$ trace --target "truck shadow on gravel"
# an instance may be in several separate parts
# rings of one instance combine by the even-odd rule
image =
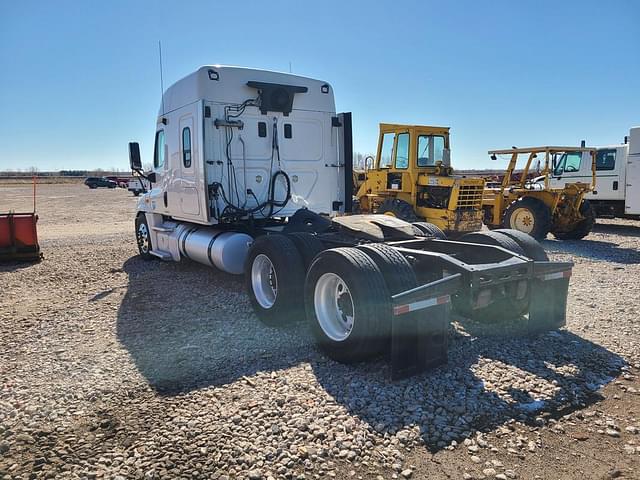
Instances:
[[[117,314],[117,338],[130,354],[137,368],[154,390],[163,395],[171,395],[209,386],[223,385],[260,371],[271,371],[290,367],[308,359],[309,349],[313,342],[306,330],[299,325],[281,329],[268,328],[256,320],[244,290],[242,279],[193,262],[185,261],[179,263],[142,260],[138,257],[133,257],[124,262],[123,269],[128,275],[128,287]]]
[[[612,242],[583,239],[581,240],[545,240],[541,243],[546,250],[555,253],[562,253],[603,261],[611,262],[621,264],[640,264],[640,251],[632,248],[620,247],[618,243]]]
[[[317,350],[304,321],[286,328],[267,328],[255,319],[240,279],[194,263],[145,262],[136,257],[126,261],[123,268],[129,277],[128,289],[118,311],[117,336],[150,386],[162,396],[171,396],[210,386],[222,386],[243,378],[250,384],[250,377],[259,372],[276,372],[304,363],[311,365],[309,382],[318,383],[322,392],[381,435],[390,434],[407,446],[424,444],[432,451],[440,450],[451,443],[517,420],[536,425],[601,400],[598,389],[618,375],[625,363],[621,357],[568,331],[553,332],[537,337],[520,336],[500,326],[486,327],[471,323],[458,323],[452,328],[448,364],[403,381],[391,382],[388,359],[384,359],[353,365],[343,365],[330,360]]]
[[[401,444],[414,445],[424,444],[432,453],[445,448],[454,440],[459,443],[479,432],[488,432],[516,421],[540,427],[548,421],[602,400],[598,389],[619,375],[626,362],[619,356],[606,349],[567,331],[553,332],[536,337],[484,333],[484,338],[472,337],[463,329],[475,327],[462,324],[462,328],[454,332],[450,341],[448,364],[423,374],[397,383],[388,382],[388,364],[381,362],[351,367],[328,361],[312,364],[316,376],[328,393],[355,415],[381,434],[395,434]]]

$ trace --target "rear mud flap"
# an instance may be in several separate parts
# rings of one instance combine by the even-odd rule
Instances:
[[[532,284],[529,311],[528,329],[530,334],[535,334],[558,329],[566,325],[566,314],[569,280],[571,275],[573,263],[534,262],[534,277]]]
[[[398,380],[406,378],[447,362],[448,328],[451,318],[451,299],[450,295],[459,289],[461,284],[461,274],[456,274],[392,296],[393,309],[391,351],[391,374],[392,380]]]

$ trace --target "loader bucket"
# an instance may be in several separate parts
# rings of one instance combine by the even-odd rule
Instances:
[[[461,282],[461,274],[456,274],[392,296],[393,309],[391,351],[391,376],[393,381],[406,378],[447,362],[448,329],[451,319],[450,295],[459,289]]]
[[[38,218],[35,213],[11,213],[0,213],[0,261],[11,261],[20,260],[31,261],[40,259],[41,255],[37,237],[36,223]]]

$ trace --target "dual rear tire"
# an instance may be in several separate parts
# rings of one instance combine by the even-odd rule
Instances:
[[[308,268],[305,268],[305,259],[295,240],[288,235],[268,235],[257,238],[250,250],[245,267],[247,288],[252,305],[260,321],[270,326],[286,324],[306,318],[318,344],[331,358],[344,363],[357,362],[380,354],[387,351],[391,332],[389,320],[392,315],[391,295],[416,287],[417,283],[413,269],[405,257],[392,247],[382,244],[371,244],[355,248],[343,247],[320,251],[314,255]]]

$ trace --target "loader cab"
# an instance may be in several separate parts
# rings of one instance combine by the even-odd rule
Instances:
[[[396,191],[410,191],[421,174],[440,174],[445,175],[450,173],[449,158],[449,129],[445,127],[439,127],[387,124],[380,124],[378,147],[375,165],[372,171],[368,172],[368,176],[374,177],[376,182],[387,190]]]
[[[448,127],[389,124],[380,124],[377,154],[373,169],[365,171],[365,181],[357,187],[356,199],[362,212],[389,214],[407,221],[425,220],[437,226],[450,235],[479,230],[482,225],[482,214],[481,205],[484,179],[455,177],[450,164],[450,139]]]

